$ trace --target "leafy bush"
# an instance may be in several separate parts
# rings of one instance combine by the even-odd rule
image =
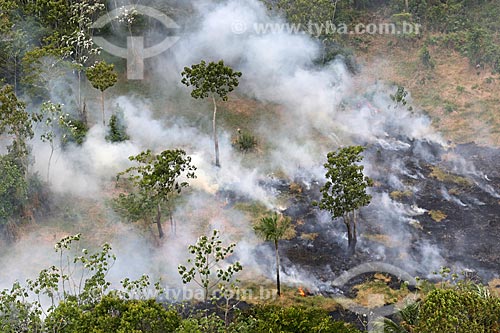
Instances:
[[[19,216],[21,209],[27,198],[28,185],[24,177],[23,170],[18,164],[14,162],[11,155],[2,155],[0,158],[0,172],[2,176],[0,180],[0,225],[7,223],[10,219],[16,215]]]
[[[233,141],[233,146],[240,150],[240,151],[247,152],[253,150],[257,145],[257,139],[252,135],[248,133],[238,130],[238,134],[237,138]]]
[[[303,332],[342,333],[356,333],[360,331],[346,323],[333,321],[326,311],[314,308],[292,307],[266,306],[258,306],[250,310],[250,315],[256,319],[252,328],[254,332],[268,332],[299,333]]]
[[[356,61],[353,50],[347,47],[342,45],[335,41],[327,40],[322,43],[323,47],[321,59],[316,60],[316,64],[325,65],[337,58],[343,59],[348,70],[352,73],[357,73],[359,69],[359,66]],[[360,48],[364,41],[361,39],[358,44]],[[352,41],[356,41],[354,37]]]
[[[173,332],[179,327],[181,320],[179,314],[174,310],[167,310],[160,304],[153,300],[125,300],[113,294],[109,294],[102,299],[96,306],[86,311],[74,301],[69,301],[61,303],[47,318],[44,323],[46,331],[50,332],[55,331],[63,333],[66,332],[80,332],[84,331],[97,332],[115,332],[119,333],[132,332],[149,332],[154,333]]]
[[[110,119],[108,133],[105,139],[108,141],[113,143],[118,142],[122,142],[130,139],[126,132],[126,126],[124,121],[123,112],[120,111],[110,116]]]
[[[435,66],[435,64],[431,57],[430,53],[426,45],[425,47],[422,47],[419,53],[419,56],[422,63],[426,68],[433,69]]]
[[[476,292],[482,289],[475,286],[476,290],[469,288],[437,289],[429,293],[421,306],[419,314],[420,319],[415,332],[436,333],[448,332],[465,333],[499,332],[500,328],[500,299]]]
[[[10,290],[4,290],[0,292],[0,332],[7,333],[32,332],[39,332],[43,323],[40,318],[41,312],[37,306],[27,300],[26,290],[17,281]]]
[[[408,92],[403,86],[399,86],[398,84],[396,92],[393,96],[392,93],[390,96],[391,100],[395,102],[396,105],[400,105],[400,104],[404,106],[408,103],[407,102],[406,98],[408,94]]]
[[[221,333],[238,332],[235,330],[226,329],[224,322],[221,318],[214,314],[206,314],[206,312],[202,311],[187,318],[182,321],[179,327],[175,332],[178,333]]]
[[[74,143],[78,145],[82,145],[89,129],[86,123],[78,119],[69,117],[61,125],[63,133],[61,140],[62,147],[66,146],[70,143]]]

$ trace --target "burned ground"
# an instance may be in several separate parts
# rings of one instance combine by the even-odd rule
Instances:
[[[284,214],[292,217],[296,223],[297,237],[282,244],[283,254],[293,264],[312,274],[317,279],[327,284],[342,272],[366,261],[382,261],[399,265],[415,275],[426,276],[441,266],[448,266],[457,271],[467,269],[476,271],[484,280],[500,274],[500,217],[498,213],[500,202],[500,173],[497,167],[500,163],[500,150],[471,144],[446,147],[430,142],[398,138],[369,145],[365,156],[370,166],[369,172],[376,185],[372,190],[373,197],[372,204],[362,210],[359,225],[360,240],[357,255],[346,256],[346,241],[343,236],[344,226],[341,221],[331,222],[328,216],[312,206],[311,202],[319,198],[320,183],[313,181],[306,184],[303,180],[295,180],[303,188],[290,199]],[[276,190],[285,191],[290,187],[282,183]]]

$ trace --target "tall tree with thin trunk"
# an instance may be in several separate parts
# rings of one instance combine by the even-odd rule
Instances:
[[[272,241],[274,244],[276,260],[276,283],[278,296],[281,296],[280,275],[280,266],[279,243],[280,240],[293,238],[295,235],[295,230],[290,218],[276,213],[269,216],[261,218],[259,222],[254,227],[254,232],[266,241]]]
[[[217,104],[216,97],[224,101],[228,101],[228,95],[232,90],[239,85],[239,79],[243,73],[234,71],[231,67],[225,65],[222,59],[218,62],[211,62],[207,64],[204,60],[197,64],[195,64],[190,67],[185,67],[181,74],[183,78],[181,82],[187,86],[194,86],[191,95],[194,99],[211,97],[213,104],[213,117],[212,122],[215,153],[215,165],[220,168],[219,149],[216,120],[217,112]]]
[[[77,100],[78,107],[81,114],[83,113],[84,105],[82,101],[82,73],[84,73],[87,62],[94,56],[100,54],[101,49],[95,44],[92,38],[93,32],[92,25],[99,16],[105,13],[105,6],[102,0],[94,1],[75,1],[69,5],[69,11],[70,17],[67,23],[69,24],[67,35],[66,34],[61,37],[65,47],[64,56],[70,59],[77,75],[78,82],[77,93],[78,93]],[[58,3],[54,1],[52,3]]]
[[[26,110],[26,104],[19,100],[12,85],[4,85],[0,90],[0,135],[6,135],[12,138],[11,144],[7,146],[8,152],[18,165],[23,169],[25,176],[27,176],[29,160],[28,156],[30,150],[28,145],[28,141],[33,138],[34,134],[31,122],[40,120],[36,115],[30,115]]]
[[[373,186],[373,180],[363,174],[364,167],[358,164],[364,158],[361,154],[365,149],[360,146],[349,146],[327,154],[328,161],[323,165],[327,171],[325,176],[327,180],[325,185],[320,189],[322,196],[320,201],[313,203],[322,209],[330,212],[332,219],[342,218],[347,229],[349,253],[354,254],[357,241],[357,233],[356,229],[357,225],[356,213],[358,209],[369,204],[372,197],[366,191],[368,187]]]
[[[118,76],[114,71],[114,64],[108,64],[103,61],[100,62],[98,62],[86,70],[87,77],[94,88],[101,91],[101,97],[102,119],[103,125],[105,125],[105,119],[104,96],[104,91],[113,86],[117,81]]]
[[[191,158],[182,150],[179,149],[175,150],[166,150],[158,154],[154,154],[149,150],[143,152],[136,156],[129,157],[130,160],[138,163],[140,165],[131,167],[118,174],[118,177],[128,174],[128,177],[138,189],[139,193],[132,193],[128,196],[122,195],[120,202],[126,203],[125,210],[129,210],[129,216],[149,216],[150,211],[155,211],[155,215],[154,222],[158,227],[159,238],[163,238],[164,234],[162,226],[162,211],[164,206],[175,192],[180,193],[183,188],[189,186],[189,183],[180,179],[182,175],[187,179],[196,177],[194,173],[196,167],[191,164]]]
[[[52,160],[56,147],[56,139],[58,131],[56,126],[65,122],[67,115],[64,115],[62,111],[62,104],[55,104],[49,101],[50,102],[44,102],[41,107],[41,113],[43,128],[43,132],[40,137],[43,142],[49,143],[51,149],[48,160],[47,170],[47,174],[46,178],[48,183],[50,183],[50,169]]]

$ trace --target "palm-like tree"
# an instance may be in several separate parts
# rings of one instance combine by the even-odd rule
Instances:
[[[416,302],[408,305],[399,311],[397,315],[399,321],[394,321],[388,318],[384,318],[379,322],[375,324],[377,328],[381,329],[383,332],[394,333],[409,333],[413,332],[418,323],[420,306],[420,302]]]
[[[279,241],[283,239],[289,239],[295,236],[295,231],[290,218],[275,213],[269,216],[261,218],[259,222],[253,227],[256,234],[265,240],[274,242],[276,258],[276,277],[277,293],[279,297],[281,295],[280,280],[280,264],[279,245]]]

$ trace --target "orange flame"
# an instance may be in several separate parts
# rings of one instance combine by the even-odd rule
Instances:
[[[298,290],[299,295],[303,297],[306,297],[307,295],[303,288],[301,287],[299,287]]]

